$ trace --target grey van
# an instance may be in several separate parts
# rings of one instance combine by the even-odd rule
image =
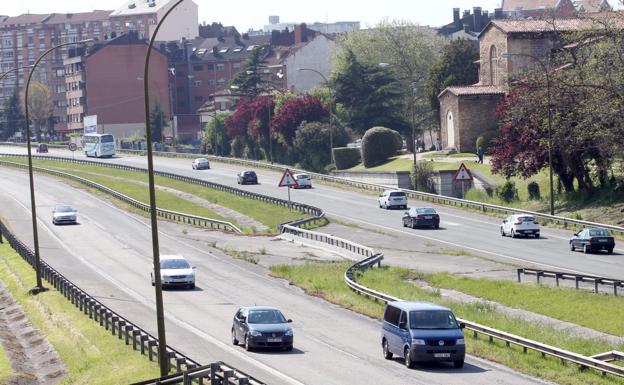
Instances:
[[[464,338],[462,330],[466,325],[458,323],[454,315],[450,309],[434,304],[423,302],[408,302],[398,301],[387,303],[384,312],[384,317],[382,331],[382,345],[384,357],[391,360],[394,355],[404,358],[406,367],[413,368],[416,362],[432,362],[447,361],[452,362],[457,369],[463,367],[465,356],[465,349]]]

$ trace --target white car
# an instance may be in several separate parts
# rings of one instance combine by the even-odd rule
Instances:
[[[378,199],[378,203],[380,208],[391,209],[389,208],[396,207],[406,209],[407,207],[407,197],[404,191],[397,190],[386,190],[380,195]]]
[[[501,224],[500,227],[501,236],[506,236],[508,235],[514,238],[521,235],[526,237],[530,235],[534,236],[536,238],[540,238],[540,227],[534,216],[525,214],[516,214],[508,216]]]
[[[195,170],[204,169],[210,169],[210,167],[209,160],[205,158],[198,158],[194,160],[192,164],[192,168]]]
[[[185,286],[191,289],[195,289],[195,267],[191,267],[187,260],[183,256],[177,255],[160,255],[160,268],[161,282],[162,286]],[[155,272],[150,273],[152,286],[155,286],[154,273]]]
[[[296,188],[312,188],[311,177],[307,174],[299,173],[301,174],[295,174],[293,175],[294,179],[297,181],[298,187]]]
[[[52,214],[53,216],[52,221],[54,225],[63,224],[61,223],[77,224],[77,211],[69,205],[65,204],[58,204],[54,206]]]

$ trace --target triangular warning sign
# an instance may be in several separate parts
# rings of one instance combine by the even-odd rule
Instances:
[[[289,169],[285,169],[278,186],[281,187],[298,187],[298,183]]]
[[[466,164],[462,163],[457,171],[454,176],[453,180],[456,181],[465,181],[472,180],[473,178],[469,170],[465,165]]]

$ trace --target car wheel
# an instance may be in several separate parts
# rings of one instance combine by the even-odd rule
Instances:
[[[253,350],[252,346],[250,344],[249,340],[249,336],[245,336],[244,345],[245,343],[245,350],[249,352]]]
[[[573,243],[574,242],[570,242],[570,249],[571,251],[575,251],[575,247]]]
[[[457,360],[453,362],[455,368],[459,368],[458,369],[463,367],[464,365],[464,361],[463,359],[461,360]]]
[[[287,351],[292,351],[293,349],[293,345],[289,345],[284,349]]]
[[[194,284],[190,284],[189,287],[190,290],[194,290],[195,288],[195,284],[193,283]]]
[[[590,249],[586,243],[584,246],[583,244],[583,252],[586,254],[590,253],[591,250]]]
[[[403,227],[407,227],[407,224],[405,220],[402,221]]]
[[[237,346],[239,343],[239,342],[236,337],[235,329],[233,328],[232,327],[232,332],[231,341],[233,345]]]
[[[435,224],[437,225],[434,225],[434,229],[439,229],[439,224]]]
[[[411,223],[411,227],[412,229],[416,229],[417,225],[417,224],[416,220],[412,219]]]
[[[537,239],[541,238],[540,237],[540,233],[537,233],[533,236]]]
[[[96,156],[94,157],[98,157],[98,153],[96,151],[94,155]]]
[[[404,358],[406,367],[411,369],[412,368],[414,367],[414,363],[411,357],[411,353],[409,348],[406,347],[404,353]]]
[[[501,226],[500,228],[500,232],[502,237],[505,237],[505,233],[503,227]]]
[[[612,254],[614,249],[613,248],[609,248],[608,250],[607,248],[607,253],[610,254]]]
[[[394,354],[389,351],[387,342],[384,338],[382,345],[384,358],[389,360],[392,359],[393,355]]]
[[[514,230],[512,228],[511,232],[511,236],[512,238],[516,238],[516,235]]]

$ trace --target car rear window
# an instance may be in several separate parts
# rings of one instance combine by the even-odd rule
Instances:
[[[392,197],[404,197],[407,195],[403,192],[391,192],[389,195]]]
[[[590,236],[610,236],[610,233],[606,230],[590,230],[589,233]]]
[[[248,171],[243,174],[246,176],[255,176],[255,172],[251,171]]]
[[[296,179],[298,179],[305,180],[309,178],[308,175],[296,175],[296,177],[295,175]]]
[[[518,217],[518,219],[516,220],[523,222],[534,222],[535,220],[535,218],[534,217],[526,216],[521,216],[523,217]]]
[[[417,208],[416,211],[419,214],[436,214],[436,211],[432,208]]]

